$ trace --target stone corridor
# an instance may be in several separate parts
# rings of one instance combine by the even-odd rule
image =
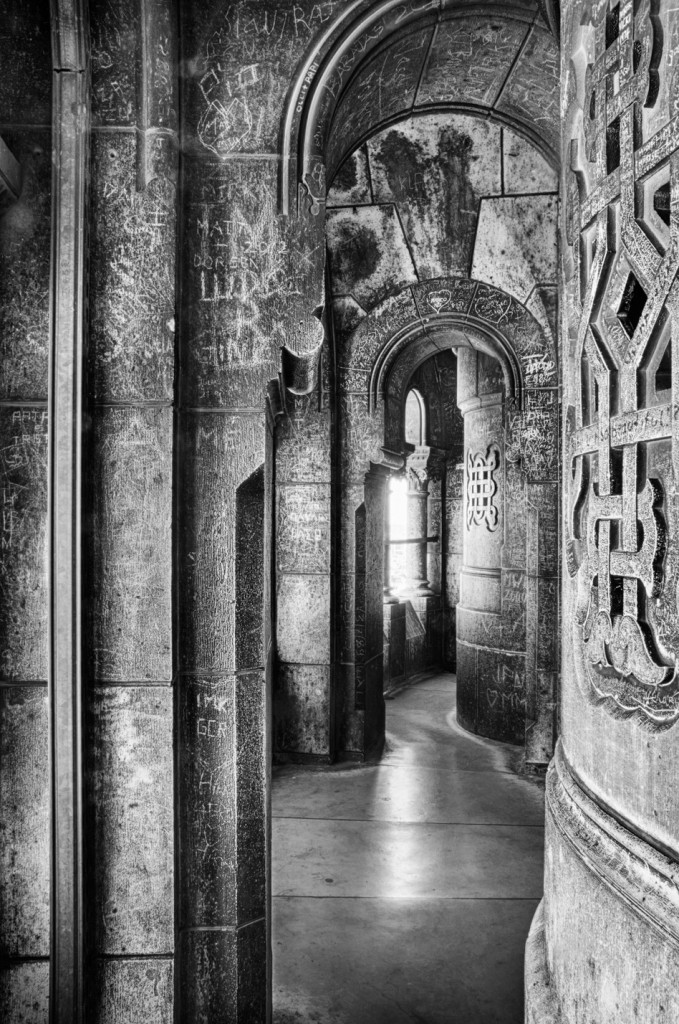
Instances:
[[[519,748],[474,737],[456,726],[454,674],[431,675],[398,692],[387,704],[387,748],[380,763],[366,766],[343,765],[325,771],[289,765],[273,769],[273,888],[274,1024],[399,1024],[408,1020],[429,1024],[515,1024],[523,1022],[523,962],[525,938],[542,892],[543,788],[537,778],[516,774],[521,752]]]

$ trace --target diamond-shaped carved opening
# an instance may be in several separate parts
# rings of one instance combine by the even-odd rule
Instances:
[[[634,275],[630,273],[625,286],[620,306],[617,312],[617,316],[628,336],[632,337],[641,317],[647,301],[646,293]]]
[[[671,389],[672,383],[672,344],[670,339],[667,344],[657,369],[655,376],[655,388],[656,392],[663,391]]]
[[[583,421],[583,425],[589,425],[592,421],[591,380],[591,376],[589,360],[585,352],[583,353],[580,366],[581,378],[582,411]]]
[[[607,127],[606,134],[606,157],[607,173],[610,174],[619,167],[620,161],[620,118],[618,117]]]
[[[633,45],[633,71],[635,75],[638,69],[642,53],[642,45],[640,41],[636,40]]]
[[[620,8],[619,2],[615,7],[609,8],[606,16],[605,37],[605,44],[607,49],[619,36]]]
[[[662,221],[669,227],[670,221],[670,185],[669,181],[658,188],[653,197],[653,208]]]

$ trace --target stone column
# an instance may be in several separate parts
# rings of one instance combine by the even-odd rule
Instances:
[[[318,21],[279,16],[254,4],[242,9],[224,0],[197,0],[179,5],[182,72],[182,129],[179,352],[180,356],[177,475],[179,737],[178,790],[179,865],[178,894],[178,1013],[181,1020],[220,1019],[253,1024],[266,1020],[270,1004],[269,900],[270,630],[272,434],[265,410],[268,385],[279,376],[287,351],[310,352],[318,348],[324,335],[316,314],[323,301],[323,216],[314,219],[305,205],[286,219],[279,216],[279,129],[292,72],[318,29]],[[290,615],[285,592],[278,592],[278,617]],[[294,608],[296,579],[290,574],[287,593]]]
[[[276,578],[277,582],[276,673],[274,684],[274,731],[276,756],[295,760],[331,762],[336,752],[336,720],[333,687],[331,603],[331,499],[332,479],[330,411],[317,386],[310,395],[296,395],[288,391],[286,397],[287,414],[279,423],[276,433]]]
[[[523,744],[525,728],[525,572],[518,569],[504,572],[503,551],[507,530],[524,516],[523,491],[507,493],[502,378],[499,364],[490,357],[469,349],[460,349],[458,353],[458,402],[464,418],[465,457],[463,565],[460,581],[460,600],[457,611],[457,650],[458,720],[467,729],[494,738]]]
[[[679,650],[678,551],[679,391],[677,265],[679,182],[679,135],[675,120],[675,68],[679,54],[679,11],[666,0],[650,7],[623,0],[617,5],[571,0],[561,4],[562,199],[560,300],[563,404],[563,559],[560,735],[547,779],[544,900],[534,920],[526,952],[526,1020],[616,1024],[679,1019],[679,901],[675,876],[679,855]],[[659,371],[671,335],[671,381]]]
[[[383,576],[384,528],[388,481],[388,472],[381,467],[373,465],[365,478],[364,501],[356,516],[355,555],[355,708],[363,714],[362,755],[374,755],[380,753],[384,740],[385,709],[383,693]]]
[[[409,676],[441,662],[441,595],[434,592],[428,579],[429,559],[429,546],[426,539],[429,534],[429,508],[430,504],[433,466],[439,462],[441,453],[432,451],[429,446],[418,446],[406,461],[408,483],[407,502],[407,537],[417,542],[407,544],[406,553],[408,573],[408,588],[405,596],[416,616],[411,622],[418,624],[422,631],[406,638],[406,671]],[[440,494],[440,479],[434,488]]]
[[[24,5],[11,9],[11,30],[0,35],[0,62],[2,66],[0,165],[0,353],[0,637],[0,817],[3,829],[0,856],[0,919],[2,923],[3,962],[0,966],[0,1018],[5,1021],[45,1021],[48,1015],[50,959],[50,797],[48,684],[49,622],[47,530],[48,467],[48,362],[50,346],[50,239],[52,184],[52,62],[50,58],[50,5]]]
[[[431,593],[427,576],[427,545],[426,541],[428,521],[429,481],[426,468],[414,469],[409,458],[407,472],[408,485],[407,500],[407,533],[409,539],[418,539],[418,543],[410,543],[407,547],[407,556],[408,586],[413,595],[427,595]],[[428,451],[424,458],[428,456]]]
[[[174,689],[175,676],[172,598],[176,223],[178,149],[177,140],[176,22],[173,0],[138,5],[133,17],[124,0],[91,4],[92,90],[89,262],[89,383],[92,419],[84,499],[88,523],[86,553],[88,675],[86,744],[89,947],[91,957],[89,1013],[93,1021],[111,1021],[124,1005],[152,1016],[167,1014],[173,1005],[175,924],[174,914],[175,796],[173,785]]]

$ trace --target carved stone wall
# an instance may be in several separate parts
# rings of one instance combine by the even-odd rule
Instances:
[[[388,370],[381,347],[430,317],[480,318],[508,339],[505,368],[528,392],[551,389],[554,363],[548,337],[554,305],[553,171],[558,125],[556,48],[530,0],[475,9],[446,0],[336,0],[296,3],[213,0],[56,0],[52,5],[6,3],[2,55],[0,283],[0,445],[3,488],[0,816],[9,836],[1,894],[4,952],[0,999],[2,1019],[45,1021],[51,956],[51,1014],[65,1023],[85,1014],[94,1022],[230,1019],[249,1024],[266,1020],[270,966],[268,778],[273,650],[270,617],[276,608],[291,693],[322,692],[311,717],[325,747],[361,755],[381,737],[381,619],[383,469],[400,463],[382,450],[395,420],[372,376]],[[318,314],[325,301],[325,184],[362,146],[374,162],[376,195],[339,203],[329,220],[332,239],[366,240],[364,272],[334,261],[338,338],[325,357],[318,398],[323,427],[319,467],[282,479],[276,509],[273,500],[274,450],[270,387],[291,357],[317,355],[326,337]],[[313,490],[320,522],[332,522],[326,460],[330,427],[336,430],[330,486],[343,488],[329,571],[322,536],[285,551],[289,537],[303,536],[309,514],[294,488]],[[541,424],[552,420],[534,395],[529,467],[545,479]],[[280,431],[279,465],[311,389],[283,382],[301,404]],[[47,535],[59,541],[51,579],[52,616],[45,587]],[[277,607],[271,591],[274,523],[282,560]],[[439,112],[397,132],[389,120],[425,108]],[[295,586],[312,629],[297,644]],[[521,273],[496,277],[504,242]],[[343,621],[333,650],[325,611],[334,604]],[[64,456],[68,475],[48,475],[47,452]],[[44,410],[64,391],[73,404],[59,403],[48,436]],[[380,233],[380,274],[370,271],[372,238]],[[335,661],[337,686],[312,686]],[[54,779],[50,811],[48,736],[51,722]],[[54,357],[66,354],[48,383],[49,346]],[[528,437],[529,420],[516,418],[517,438]],[[401,182],[395,168],[404,153],[409,175]],[[427,327],[428,356],[441,347]],[[401,387],[417,367],[403,362]],[[348,228],[346,205],[360,209]]]
[[[12,14],[11,29],[0,38],[0,61],[4,69],[0,108],[3,170],[16,169],[16,194],[0,190],[0,498],[2,502],[2,527],[0,534],[0,833],[0,917],[2,921],[0,989],[0,1016],[7,1021],[45,1020],[49,995],[50,920],[50,817],[48,699],[48,600],[47,577],[48,389],[51,181],[51,66],[49,8],[34,10],[28,5]]]
[[[572,2],[562,5],[563,223],[561,342],[564,374],[564,524],[566,567],[563,592],[562,737],[550,784],[542,962],[556,1007],[564,1020],[626,1021],[676,1018],[679,1013],[677,993],[679,928],[673,909],[676,889],[666,870],[679,853],[676,724],[679,713],[677,682],[677,433],[676,279],[677,269],[677,69],[679,22],[674,5],[663,2]],[[602,908],[594,921],[592,907]]]
[[[287,394],[287,414],[277,426],[275,451],[276,551],[276,669],[273,694],[275,756],[331,762],[337,749],[331,616],[333,520],[331,494],[333,484],[330,412],[318,389],[308,395]]]
[[[131,1006],[147,998],[155,1014],[161,1013],[173,985],[175,932],[174,911],[174,791],[171,785],[173,758],[172,518],[177,139],[176,29],[171,1],[139,8],[123,1],[91,5],[90,39],[92,62],[88,293],[90,314],[87,376],[92,427],[88,440],[85,494],[86,529],[88,673],[85,744],[85,773],[88,897],[91,902],[88,971],[93,1019],[108,1022],[116,1011],[117,993],[124,989]],[[120,843],[121,831],[133,841]]]

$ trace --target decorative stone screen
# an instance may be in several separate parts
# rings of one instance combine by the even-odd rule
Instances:
[[[676,538],[678,523],[675,494],[677,409],[672,402],[672,317],[676,300],[677,240],[671,212],[676,175],[676,132],[660,124],[659,90],[670,88],[671,69],[660,60],[666,40],[652,5],[621,2],[600,19],[583,19],[569,45],[573,55],[572,74],[581,81],[585,96],[583,128],[571,142],[567,234],[571,254],[566,258],[567,285],[564,304],[571,349],[571,387],[567,423],[569,450],[567,548],[568,571],[573,582],[576,676],[586,695],[618,716],[632,716],[652,727],[665,727],[679,718],[679,681],[675,659],[679,647]]]
[[[489,531],[494,531],[498,526],[498,509],[494,499],[498,489],[495,473],[499,466],[499,451],[495,446],[489,446],[485,454],[481,452],[474,455],[470,452],[467,458],[467,527],[485,524]]]

